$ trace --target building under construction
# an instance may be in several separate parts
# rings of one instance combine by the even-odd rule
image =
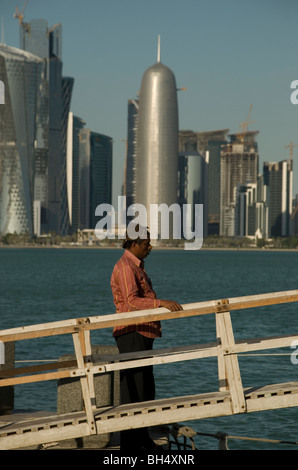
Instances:
[[[236,214],[237,188],[241,185],[249,183],[256,183],[258,175],[258,162],[259,158],[257,145],[255,138],[259,131],[249,131],[244,133],[230,135],[230,142],[224,146],[222,146],[220,158],[220,235],[225,236],[232,236],[236,235]]]

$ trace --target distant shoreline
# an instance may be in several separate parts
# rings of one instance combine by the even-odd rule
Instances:
[[[169,251],[187,251],[191,252],[196,251],[246,251],[269,252],[298,252],[298,249],[294,248],[284,248],[242,247],[203,247],[198,250],[185,250],[183,246],[181,247],[159,246],[153,246],[153,251],[160,251],[164,250]],[[104,249],[113,250],[118,249],[123,250],[122,246],[106,246],[84,245],[75,245],[67,244],[63,245],[59,244],[48,245],[28,244],[24,245],[20,244],[1,244],[0,249],[67,249],[74,249],[100,250]]]

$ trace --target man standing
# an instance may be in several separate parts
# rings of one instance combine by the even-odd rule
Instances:
[[[151,253],[150,235],[147,230],[137,225],[135,230],[139,237],[132,239],[127,235],[123,243],[124,253],[114,268],[111,279],[111,286],[117,313],[164,307],[172,311],[182,310],[181,305],[174,301],[157,299],[150,280],[144,269],[144,259]],[[120,371],[120,396],[122,404],[136,402],[152,400],[155,398],[155,385],[152,365]],[[120,353],[126,353],[152,349],[154,339],[161,336],[161,326],[159,321],[130,325],[117,326],[112,330]],[[143,428],[120,432],[121,450],[132,451],[142,450],[147,451],[157,451],[157,446],[150,438],[147,428]]]

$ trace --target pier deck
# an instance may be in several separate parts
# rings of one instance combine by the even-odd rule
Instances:
[[[114,432],[137,427],[155,426],[180,421],[184,421],[232,415],[233,411],[230,393],[226,392],[215,392],[153,401],[98,409],[94,411],[97,434]],[[0,424],[0,444],[2,449],[13,449],[23,446],[29,446],[58,441],[65,439],[89,436],[89,428],[85,411],[59,415],[52,413],[47,414],[43,412],[32,414],[27,417],[23,414],[9,415],[1,417]],[[244,389],[244,393],[247,413],[278,408],[284,408],[298,406],[298,381],[289,383],[268,385],[264,387]]]
[[[76,361],[66,363],[60,362],[39,366],[0,371],[0,386],[4,386],[55,379],[63,377],[80,377],[85,410],[77,412],[58,415],[54,413],[39,413],[28,416],[13,414],[0,417],[0,449],[15,449],[61,441],[72,438],[115,432],[126,429],[154,426],[181,421],[188,421],[281,408],[285,408],[298,406],[298,382],[283,383],[243,389],[237,354],[243,352],[291,346],[292,342],[298,340],[298,335],[272,337],[235,341],[229,311],[252,307],[298,301],[298,290],[284,292],[184,305],[182,312],[170,312],[165,309],[156,309],[124,314],[126,323],[136,323],[156,319],[177,318],[215,313],[217,342],[194,346],[163,349],[152,351],[109,356],[104,364],[95,366],[92,362],[90,338],[90,330],[109,327],[119,322],[119,315],[110,315],[58,322],[0,331],[0,341],[6,342],[59,334],[73,334]],[[201,358],[204,357],[218,357],[218,367],[219,391],[180,397],[175,397],[147,402],[97,408],[94,404],[94,375],[131,367],[140,367],[150,364],[161,364]],[[120,320],[123,325],[123,315]]]

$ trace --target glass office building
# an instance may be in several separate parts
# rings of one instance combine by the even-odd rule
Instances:
[[[128,103],[127,139],[126,154],[125,178],[124,181],[124,194],[126,197],[126,203],[127,207],[128,207],[135,203],[136,189],[136,170],[137,148],[137,139],[138,119],[138,115],[139,105],[138,100],[129,100]]]
[[[41,221],[40,231],[46,233],[50,232],[66,236],[69,230],[69,217],[67,195],[66,162],[66,147],[68,118],[74,80],[72,77],[62,77],[62,27],[60,23],[49,28],[46,20],[39,19],[28,22],[22,22],[20,26],[20,44],[22,49],[35,54],[44,60],[44,77],[46,93],[43,97],[43,107],[44,117],[42,125],[44,130],[40,135],[40,141],[36,158],[35,185],[35,201],[41,201],[35,206],[40,208],[41,214],[36,219]]]
[[[95,210],[98,205],[103,204],[112,204],[112,138],[105,135],[94,132],[89,129],[85,128],[80,130],[80,146],[79,151],[80,171],[79,188],[80,210],[80,229],[94,229],[99,219],[95,215]]]
[[[34,189],[35,157],[35,151],[42,136],[42,122],[44,118],[42,97],[44,89],[44,61],[40,58],[31,53],[1,44],[0,49],[0,75],[5,87],[5,104],[0,106],[0,234],[33,232],[33,211]],[[36,91],[40,89],[40,95]]]
[[[68,120],[67,143],[66,173],[67,175],[67,193],[68,207],[70,230],[71,233],[75,233],[79,228],[79,214],[80,202],[79,187],[80,165],[79,155],[80,143],[80,130],[84,128],[86,124],[84,120],[74,115],[70,111]]]
[[[290,219],[292,212],[292,198],[293,176],[293,164],[292,160],[285,160],[278,162],[264,162],[263,166],[264,184],[267,188],[267,200],[269,209],[268,222],[268,233],[269,237],[288,236],[290,235]]]
[[[181,214],[183,210],[183,204],[189,204],[191,208],[191,225],[188,229],[193,233],[195,229],[195,204],[203,204],[203,236],[206,237],[208,233],[208,164],[205,158],[200,154],[194,150],[183,153],[179,153],[178,168],[178,202],[181,208]],[[189,234],[187,233],[185,235],[189,240]]]
[[[220,206],[220,158],[221,146],[227,144],[227,137],[228,129],[224,129],[222,130],[217,130],[201,132],[195,132],[191,130],[183,130],[179,132],[179,152],[187,152],[196,151],[205,156],[208,154],[208,182],[206,182],[208,194],[208,235],[219,234]],[[207,206],[205,203],[204,215],[206,214]]]

